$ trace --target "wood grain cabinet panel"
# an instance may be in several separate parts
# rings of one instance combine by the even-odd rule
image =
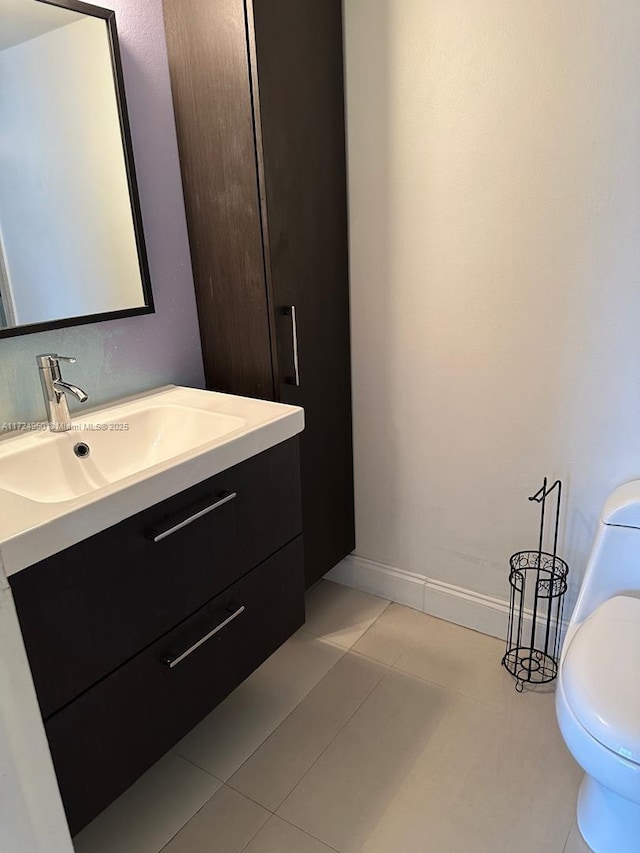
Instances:
[[[256,62],[260,108],[266,218],[268,222],[271,293],[275,305],[281,356],[278,380],[279,399],[305,408],[306,428],[302,439],[303,527],[307,544],[306,569],[308,584],[318,579],[355,548],[351,407],[351,391],[345,137],[343,81],[342,18],[340,0],[253,0]],[[290,316],[281,309],[295,304],[298,341],[299,385],[292,384],[292,333]]]
[[[255,160],[254,120],[250,86],[250,74],[246,59],[246,23],[243,3],[236,0],[166,0],[164,7],[177,132],[182,152],[189,150],[191,157],[181,153],[181,165],[204,360],[209,389],[273,399],[274,386],[267,299],[262,252],[260,206]]]
[[[70,829],[74,835],[153,764],[304,623],[304,609],[301,536],[297,538],[175,628],[51,718],[45,726]],[[193,647],[234,613],[240,613],[172,668],[166,662]]]
[[[274,447],[148,509],[11,577],[11,584],[42,714],[46,719],[141,650],[302,532],[297,437]],[[152,535],[231,495],[236,496],[185,527],[155,543]]]
[[[302,495],[306,582],[310,586],[355,547],[354,525],[346,181],[341,1],[331,0],[164,0],[168,52],[208,388],[281,400],[304,406],[306,427],[301,439]]]

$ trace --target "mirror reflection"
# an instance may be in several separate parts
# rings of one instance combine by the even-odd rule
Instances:
[[[0,0],[0,336],[87,321],[105,313],[120,316],[152,310],[123,94],[113,13],[68,0],[63,7],[40,0]]]

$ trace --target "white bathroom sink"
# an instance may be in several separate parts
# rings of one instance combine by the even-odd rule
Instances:
[[[116,416],[106,411],[74,420],[72,430],[63,433],[39,432],[19,441],[4,456],[0,447],[0,488],[37,502],[62,502],[84,495],[210,443],[224,438],[243,428],[247,422],[241,417],[176,404],[132,407],[126,413],[118,412]]]
[[[299,433],[304,428],[304,412],[298,407],[190,388],[169,386],[74,416],[71,430],[60,434],[44,430],[24,432],[0,442],[0,558],[7,574],[13,573],[205,479]]]

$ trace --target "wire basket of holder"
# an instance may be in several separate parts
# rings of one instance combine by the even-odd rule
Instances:
[[[558,479],[549,489],[545,478],[543,487],[528,500],[538,502],[541,506],[540,531],[538,549],[519,551],[511,556],[509,580],[510,588],[510,603],[505,656],[501,663],[516,680],[516,689],[522,691],[525,683],[542,684],[555,680],[557,673],[563,617],[564,597],[567,587],[568,564],[556,554],[557,548],[561,495],[561,483]],[[548,497],[555,491],[557,496],[552,553],[543,549],[546,502]]]

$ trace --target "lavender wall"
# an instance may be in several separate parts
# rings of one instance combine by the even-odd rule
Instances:
[[[173,383],[204,387],[204,378],[186,226],[166,53],[161,0],[114,0],[100,4],[116,10],[139,187],[156,311],[152,315],[0,340],[0,422],[43,419],[44,414],[35,359],[37,353],[51,351],[78,357],[77,365],[65,366],[65,376],[88,391],[92,405],[163,384]]]

